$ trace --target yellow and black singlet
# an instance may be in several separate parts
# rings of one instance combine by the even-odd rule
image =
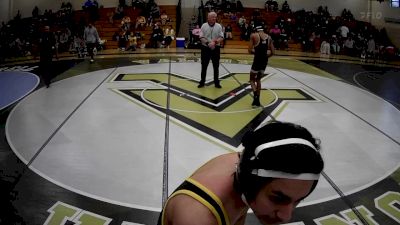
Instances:
[[[180,194],[184,194],[189,196],[201,203],[209,209],[215,217],[219,225],[230,225],[229,217],[221,201],[214,193],[209,190],[204,186],[198,182],[190,178],[188,178],[172,193],[168,200],[175,196]],[[164,209],[161,213],[158,223],[158,225],[165,225],[164,222],[165,212]],[[168,204],[167,200],[166,206]]]

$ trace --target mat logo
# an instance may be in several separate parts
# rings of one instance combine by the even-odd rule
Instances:
[[[107,225],[111,223],[112,219],[75,207],[59,201],[52,206],[47,212],[51,213],[43,225],[61,225],[70,224],[66,222],[71,222],[75,224],[86,225]],[[362,217],[364,221],[360,220],[353,210],[349,209],[338,212],[339,215],[333,214],[317,218],[313,220],[316,225],[351,225],[358,224],[379,225],[388,224],[388,221],[379,223],[374,217],[375,215],[364,206],[362,205],[355,208]],[[397,207],[400,203],[400,193],[396,192],[387,192],[374,199],[375,208],[393,220],[397,223],[400,223],[400,209]],[[137,223],[123,221],[121,225],[142,225]],[[286,225],[307,225],[301,221],[288,224]],[[124,218],[113,218],[120,221]],[[376,218],[382,218],[381,214],[380,216]]]
[[[50,215],[45,222],[44,225],[63,225],[72,223],[82,225],[109,225],[112,219],[84,210],[78,208],[59,201],[51,207],[48,211]],[[120,225],[142,225],[137,223],[136,223],[124,222]]]
[[[0,72],[5,71],[14,71],[29,72],[34,70],[40,67],[38,66],[14,66],[12,67],[4,67],[0,68]]]
[[[198,81],[189,78],[182,75],[161,73],[150,73],[148,74],[120,74],[113,80],[120,82],[128,81],[131,83],[136,82],[140,88],[120,89],[112,90],[151,111],[163,117],[168,113],[172,121],[178,123],[200,135],[214,141],[214,137],[218,141],[236,148],[241,144],[241,140],[243,136],[249,129],[253,129],[257,127],[266,120],[273,118],[272,114],[278,115],[290,101],[305,102],[323,102],[300,88],[278,88],[261,90],[261,100],[264,107],[252,108],[250,103],[253,101],[251,88],[248,82],[249,76],[247,73],[233,73],[225,75],[221,78],[222,89],[216,89],[212,82],[206,83],[206,87],[201,89],[197,88]],[[147,88],[143,88],[144,84]]]

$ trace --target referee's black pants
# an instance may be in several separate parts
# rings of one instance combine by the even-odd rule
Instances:
[[[204,84],[207,72],[208,65],[211,58],[211,60],[213,65],[214,75],[214,83],[215,85],[219,84],[219,72],[220,52],[220,48],[221,47],[217,46],[213,50],[208,47],[204,46],[202,46],[201,51],[201,63],[202,67],[201,72],[201,79],[200,84]]]

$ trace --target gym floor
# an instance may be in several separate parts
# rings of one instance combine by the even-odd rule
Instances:
[[[221,55],[220,74],[222,89],[215,89],[212,80],[212,65],[208,68],[206,88],[197,89],[201,69],[199,52],[193,51],[181,51],[170,49],[165,52],[145,52],[134,54],[110,53],[96,56],[96,61],[91,65],[87,59],[77,59],[67,56],[55,61],[52,72],[55,76],[49,89],[40,85],[31,94],[1,111],[0,165],[2,210],[0,224],[48,224],[53,225],[76,224],[111,224],[115,225],[156,224],[162,201],[163,194],[169,194],[198,167],[213,157],[224,153],[241,151],[240,139],[246,131],[261,126],[271,120],[289,121],[305,126],[321,141],[322,151],[326,164],[323,175],[315,191],[299,205],[294,215],[292,225],[313,224],[335,225],[374,224],[388,225],[400,223],[400,80],[398,63],[361,62],[357,59],[343,57],[334,59],[307,54],[280,54],[271,58],[262,83],[261,108],[251,108],[252,97],[248,81],[253,56],[228,50]],[[37,62],[25,60],[1,65],[0,70],[16,71],[23,70],[38,74]],[[259,224],[250,211],[246,224]]]

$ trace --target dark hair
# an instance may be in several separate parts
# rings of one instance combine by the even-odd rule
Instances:
[[[247,132],[242,139],[244,149],[241,154],[237,170],[235,174],[234,184],[235,190],[244,195],[249,203],[253,201],[260,190],[266,185],[276,178],[270,177],[264,177],[251,172],[255,169],[260,169],[276,171],[297,175],[305,173],[316,174],[320,174],[323,168],[324,163],[319,151],[320,147],[319,140],[315,139],[307,129],[301,126],[292,123],[275,121],[269,123],[262,127],[254,131]],[[312,146],[296,143],[292,143],[271,147],[258,153],[257,157],[255,157],[255,149],[262,144],[290,138],[296,138],[305,140],[311,143]],[[310,193],[314,189],[318,181],[316,179]]]

